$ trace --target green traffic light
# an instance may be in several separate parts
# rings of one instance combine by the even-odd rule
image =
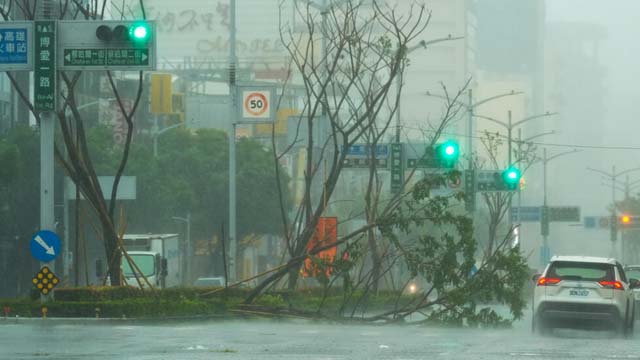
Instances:
[[[150,35],[150,31],[149,27],[147,23],[144,23],[140,22],[142,23],[137,23],[130,27],[129,32],[130,38],[134,40],[135,41],[145,41],[149,39]]]
[[[455,141],[449,140],[437,146],[438,154],[439,158],[443,160],[456,161],[459,156],[459,145]]]
[[[515,167],[511,166],[503,172],[503,179],[508,188],[515,189],[519,185],[521,177],[521,173],[519,169]]]
[[[454,167],[458,159],[460,151],[459,150],[459,146],[456,141],[449,140],[436,146],[435,151],[436,158],[437,162],[437,167],[446,168],[450,168]]]

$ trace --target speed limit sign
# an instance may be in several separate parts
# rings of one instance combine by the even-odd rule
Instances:
[[[243,109],[243,117],[248,119],[255,118],[266,119],[271,117],[270,91],[243,91],[243,99],[242,103]]]

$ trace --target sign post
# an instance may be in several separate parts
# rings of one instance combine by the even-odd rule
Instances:
[[[34,98],[34,110],[39,113],[40,127],[40,185],[40,229],[51,232],[55,229],[54,221],[54,143],[55,117],[57,94],[57,78],[55,57],[56,53],[56,20],[40,20],[34,22],[35,30],[35,42],[34,47],[35,51]],[[48,300],[43,296],[49,292],[42,292],[41,302]],[[51,263],[51,271],[55,271],[55,266]],[[58,249],[53,256],[55,258],[59,252],[59,243]],[[41,239],[45,236],[43,232],[42,236],[35,235]],[[42,265],[47,260],[40,259]],[[36,257],[36,253],[32,253]]]
[[[232,101],[231,102],[232,114],[229,126],[229,245],[229,280],[234,281],[236,277],[236,254],[237,250],[236,207],[236,124],[275,123],[276,115],[273,99],[277,90],[274,86],[242,85],[235,84],[235,69],[230,75],[230,85]],[[232,20],[231,33],[231,44],[235,44],[235,1],[231,6],[231,16]],[[234,70],[236,65],[235,46],[230,46],[230,61]]]

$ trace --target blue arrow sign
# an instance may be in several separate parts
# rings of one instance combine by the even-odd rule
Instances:
[[[34,258],[42,262],[48,262],[56,258],[60,252],[61,242],[59,237],[53,231],[44,230],[35,234],[33,238],[31,239],[30,244],[31,253]]]

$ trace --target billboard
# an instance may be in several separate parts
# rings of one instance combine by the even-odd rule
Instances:
[[[147,20],[156,20],[158,32],[157,38],[159,67],[171,62],[183,62],[185,58],[198,59],[213,59],[224,62],[228,58],[229,50],[230,8],[229,0],[185,0],[181,1],[169,0],[145,0],[144,4]],[[242,0],[237,3],[236,22],[237,56],[241,59],[258,59],[271,62],[282,62],[287,53],[281,42],[279,33],[281,14],[283,23],[292,18],[292,2],[283,2],[279,0]],[[136,1],[130,4],[133,15],[141,16],[140,4]],[[118,11],[114,9],[114,16],[119,15]]]

